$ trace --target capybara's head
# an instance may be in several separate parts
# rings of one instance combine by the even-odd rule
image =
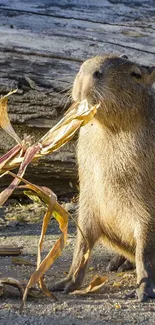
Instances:
[[[152,84],[155,80],[155,67],[150,67],[139,65],[128,60],[127,56],[104,55],[102,56],[97,56],[86,61],[82,64],[74,82],[72,94],[74,100],[79,102],[84,99],[88,100],[89,105],[93,105],[100,102],[100,107],[96,116],[100,120],[106,125],[110,127],[118,127],[118,125],[124,127],[145,116],[145,109],[147,108]]]

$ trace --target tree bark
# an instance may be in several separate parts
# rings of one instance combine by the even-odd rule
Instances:
[[[107,52],[125,53],[133,60],[149,65],[154,64],[155,46],[155,13],[153,0],[135,0],[131,1],[123,0],[117,1],[89,0],[57,0],[53,1],[47,0],[26,1],[20,0],[0,0],[0,94],[5,93],[17,87],[19,91],[10,98],[8,108],[11,121],[20,137],[26,133],[38,139],[61,118],[65,110],[71,103],[69,97],[73,81],[81,63],[89,57]],[[44,158],[27,169],[26,178],[33,182],[51,187],[59,195],[68,195],[77,192],[77,169],[75,155],[76,138],[72,142],[50,156]],[[2,131],[0,131],[0,154],[4,153],[14,144],[13,140]],[[8,183],[8,178],[1,178],[0,183],[0,190]]]

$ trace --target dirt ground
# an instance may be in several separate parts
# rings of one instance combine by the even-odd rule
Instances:
[[[3,325],[9,324],[13,325],[36,324],[49,325],[53,324],[74,325],[82,324],[86,325],[115,324],[155,324],[155,302],[140,303],[135,299],[126,299],[126,295],[134,288],[136,280],[134,271],[123,273],[118,273],[112,272],[107,274],[105,269],[109,261],[113,255],[100,245],[94,249],[87,272],[84,285],[88,284],[95,274],[108,275],[108,281],[99,292],[82,296],[75,296],[67,294],[56,293],[57,303],[48,297],[36,298],[29,297],[22,315],[19,312],[21,297],[17,289],[6,285],[4,294],[0,298],[0,324]],[[16,201],[11,201],[9,205],[4,209],[0,209],[0,245],[14,245],[23,246],[21,257],[36,263],[37,246],[41,228],[41,222],[44,209],[39,205],[26,204],[22,205]],[[75,242],[76,229],[73,221],[69,221],[69,229],[68,244],[63,253],[46,275],[46,282],[49,287],[55,282],[62,278],[67,274],[72,258],[72,254]],[[35,267],[31,266],[17,265],[13,264],[11,257],[1,257],[0,268],[0,277],[12,276],[22,282],[27,282]],[[60,234],[56,221],[52,220],[48,229],[44,246],[43,257]],[[66,208],[75,214],[75,204],[66,203]]]

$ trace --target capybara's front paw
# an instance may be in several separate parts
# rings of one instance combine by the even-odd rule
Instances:
[[[65,278],[62,280],[53,285],[50,289],[52,291],[64,291],[65,287],[70,280],[67,276],[66,278]]]
[[[74,280],[70,277],[71,278],[66,278],[58,282],[49,289],[54,292],[55,291],[63,291],[64,293],[68,293],[80,288],[80,284],[76,281]]]

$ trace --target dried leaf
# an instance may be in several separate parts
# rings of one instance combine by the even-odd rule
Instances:
[[[121,309],[122,308],[120,304],[119,303],[115,303],[114,305],[115,309]]]
[[[17,89],[10,92],[6,95],[0,98],[0,126],[10,135],[18,142],[16,143],[22,144],[22,142],[14,130],[10,122],[7,111],[7,105],[8,97],[14,93],[17,92]]]
[[[20,181],[21,181],[27,185],[18,186],[21,188],[25,189],[29,189],[35,192],[42,200],[43,201],[48,205],[49,205],[51,199],[56,199],[56,196],[54,192],[50,189],[46,187],[40,186],[35,185],[25,179],[17,174],[17,175],[10,171],[8,171],[8,174],[16,178]],[[27,196],[27,192],[26,190],[26,194]]]
[[[14,278],[8,277],[4,277],[6,278],[0,278],[0,285],[8,285],[17,287],[22,295],[23,295],[24,289],[23,285],[16,279]]]
[[[7,172],[11,175],[16,178],[20,181],[24,182],[27,185],[23,186],[20,186],[20,188],[26,188],[30,189],[36,193],[47,205],[48,203],[48,209],[44,216],[43,221],[41,234],[38,247],[38,257],[37,266],[39,266],[41,259],[41,252],[44,235],[45,235],[49,221],[56,203],[57,198],[56,197],[56,196],[52,190],[48,189],[49,188],[37,186],[29,182],[23,178],[18,175],[13,174],[15,173],[9,172]]]
[[[59,148],[71,139],[79,128],[80,126],[84,125],[90,121],[96,113],[98,106],[99,108],[99,104],[90,108],[89,109],[87,100],[83,100],[80,104],[77,103],[72,110],[67,113],[51,130],[49,130],[47,134],[40,139],[39,143],[41,143],[43,147],[42,151],[41,149],[41,154],[47,154],[46,152],[57,150]]]
[[[35,264],[31,261],[24,258],[22,258],[12,257],[11,259],[11,263],[17,265],[24,265],[35,266]]]
[[[50,297],[57,301],[58,300],[53,293],[49,291],[44,282],[42,278],[39,280],[40,287],[46,296]]]
[[[53,211],[54,207],[56,203],[56,197],[52,192],[51,190],[48,209],[44,216],[42,225],[42,229],[40,238],[38,246],[38,252],[37,267],[39,267],[41,260],[41,253],[43,241],[48,225]],[[45,189],[44,190],[45,192]]]
[[[76,290],[70,294],[74,294],[83,295],[97,291],[105,284],[106,281],[107,283],[108,278],[107,276],[103,276],[95,275],[93,279],[89,285],[89,286],[85,288],[80,290]]]
[[[17,279],[10,277],[4,277],[6,278],[1,278],[0,281],[0,297],[3,293],[4,295],[4,289],[5,285],[14,286],[12,287],[17,287],[19,290],[22,296],[23,296],[23,295],[25,288],[25,284],[23,284],[19,281]],[[32,288],[34,289],[29,290],[29,295],[36,298],[41,298],[39,297],[43,296],[41,291],[36,288]]]
[[[13,158],[13,157],[17,155],[17,154],[21,149],[21,145],[18,144],[5,154],[1,157],[0,158],[0,170],[4,167],[6,163],[9,163],[7,162]]]
[[[120,282],[114,281],[112,285],[114,287],[118,287],[118,288],[122,286],[122,283]]]
[[[62,232],[61,236],[59,238],[54,245],[50,251],[31,276],[24,293],[23,299],[23,303],[25,303],[27,297],[28,291],[35,283],[40,282],[41,286],[45,293],[50,293],[46,291],[49,290],[44,286],[42,278],[44,274],[61,254],[63,249],[66,244],[67,237],[68,221],[68,216],[66,212],[62,207],[60,208],[59,204],[56,202],[54,209],[57,213],[56,214],[56,218],[59,223],[59,227]],[[52,293],[52,296],[55,300],[56,298]],[[58,211],[62,211],[60,216]]]
[[[37,196],[39,195],[37,195],[31,190],[25,190],[24,193],[26,196],[30,198],[33,202],[33,203],[42,204],[43,201]],[[20,186],[19,187],[20,189]]]
[[[52,135],[51,133],[50,139],[46,142],[46,146],[41,150],[40,155],[46,155],[57,150],[61,147],[65,145],[68,141],[72,139],[76,132],[82,124],[82,122],[77,120],[72,120],[74,121],[70,121],[69,124],[62,126],[61,126],[60,130],[52,132],[54,133]]]
[[[42,137],[37,144],[30,147],[40,147],[40,150],[37,151],[33,158],[35,160],[42,156],[47,155],[57,150],[61,147],[73,137],[76,132],[79,128],[87,123],[92,119],[96,112],[99,104],[89,108],[86,99],[80,103],[75,103],[73,109],[68,112],[61,120]],[[7,171],[17,167],[22,163],[25,156],[15,157],[13,158],[3,165],[0,171],[1,175]]]
[[[86,100],[79,104],[75,104],[72,110],[69,111],[59,123],[55,126],[35,145],[30,146],[26,151],[23,145],[20,151],[14,148],[8,154],[3,156],[1,160],[2,164],[0,173],[5,173],[5,171],[14,177],[14,179],[7,189],[4,190],[0,195],[0,205],[4,203],[21,181],[27,185],[21,187],[34,191],[48,206],[48,209],[44,216],[42,227],[42,230],[38,246],[38,252],[37,267],[30,278],[23,295],[23,303],[25,303],[29,289],[38,282],[46,295],[51,296],[56,299],[54,295],[47,289],[43,281],[43,276],[44,274],[54,262],[57,257],[61,255],[63,249],[66,244],[67,239],[68,217],[67,213],[57,202],[55,194],[49,189],[45,187],[39,187],[25,180],[23,176],[28,165],[31,161],[59,149],[61,147],[72,138],[80,126],[84,125],[90,121],[96,112],[97,108],[99,105],[89,108]],[[54,218],[58,221],[60,230],[63,232],[42,262],[41,259],[41,252],[44,238],[52,213]],[[6,129],[6,131],[10,130],[10,126],[6,108],[6,101],[3,106],[3,110],[5,113],[5,117],[2,121],[1,126]],[[90,251],[88,249],[79,267],[86,263],[89,257]],[[8,171],[20,165],[20,167],[17,175]],[[91,286],[91,292],[95,286],[93,283]],[[9,134],[14,135],[12,131]],[[97,284],[96,286],[101,286],[101,284]],[[78,271],[76,269],[75,276]]]
[[[0,177],[3,177],[5,173],[9,170],[14,169],[18,167],[19,167],[23,160],[26,149],[25,151],[23,147],[21,147],[19,151],[16,152],[14,156],[9,158],[8,156],[8,162],[7,160],[4,164],[5,155],[1,156],[1,160],[3,165],[0,170]],[[12,150],[16,149],[15,148],[15,147],[11,149]],[[9,153],[10,152],[6,153],[9,154]]]
[[[57,257],[61,255],[63,249],[66,244],[67,239],[68,219],[68,215],[66,211],[57,203],[55,194],[49,188],[37,186],[27,181],[23,178],[11,172],[8,173],[15,177],[26,184],[23,188],[27,188],[32,190],[48,205],[48,209],[44,217],[43,221],[41,234],[38,246],[38,251],[37,268],[32,275],[26,287],[23,297],[23,303],[20,310],[22,309],[26,300],[29,289],[34,286],[38,281],[41,288],[47,295],[53,297],[56,301],[56,297],[46,288],[42,278],[44,274],[54,262]],[[41,254],[43,239],[46,232],[49,221],[52,214],[58,222],[60,230],[62,231],[62,234],[56,242],[53,247],[41,263]]]
[[[5,203],[12,193],[17,187],[21,180],[18,178],[23,176],[28,165],[32,160],[35,155],[40,149],[40,145],[33,145],[27,149],[25,153],[24,158],[20,166],[17,176],[19,177],[13,176],[16,177],[11,183],[7,188],[0,193],[0,205],[2,205]]]

